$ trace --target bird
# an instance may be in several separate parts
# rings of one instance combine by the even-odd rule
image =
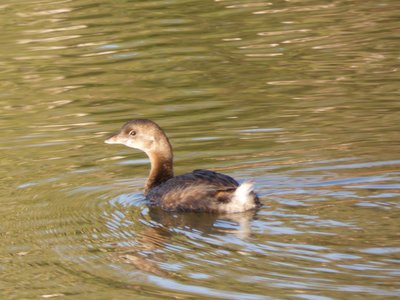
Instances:
[[[153,121],[148,119],[135,119],[127,122],[123,125],[119,132],[103,141],[108,144],[121,144],[145,152],[150,159],[151,167],[144,189],[144,194],[150,206],[156,206],[166,211],[187,212],[224,213],[238,213],[261,207],[260,200],[254,190],[254,185],[250,180],[240,184],[230,176],[210,170],[198,169],[182,175],[174,176],[173,167],[173,153],[171,144],[167,136],[161,127]]]

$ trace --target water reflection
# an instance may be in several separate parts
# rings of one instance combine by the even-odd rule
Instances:
[[[113,250],[113,259],[117,259],[125,263],[132,264],[139,270],[160,276],[177,276],[173,272],[169,272],[170,266],[164,270],[159,265],[168,262],[166,255],[171,251],[182,251],[185,246],[170,243],[178,235],[185,235],[189,240],[198,241],[197,235],[228,234],[233,234],[242,239],[250,237],[251,231],[251,221],[255,215],[255,211],[235,214],[230,214],[223,216],[208,214],[207,215],[192,213],[176,213],[166,212],[154,207],[150,207],[141,211],[140,219],[131,219],[120,211],[116,212],[108,216],[107,226],[111,232],[111,235],[118,237],[122,235],[126,238],[120,245],[116,244]],[[137,222],[145,226],[145,229],[138,234],[132,234],[137,231],[134,227]]]

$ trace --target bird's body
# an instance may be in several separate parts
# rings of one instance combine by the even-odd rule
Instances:
[[[147,197],[150,201],[150,205],[160,206],[162,209],[170,211],[188,211],[211,212],[237,212],[247,210],[254,207],[251,202],[247,209],[243,209],[243,205],[234,199],[235,193],[238,189],[239,185],[234,179],[227,175],[207,170],[194,170],[193,172],[177,176],[172,178],[160,185],[152,189],[147,193]],[[259,204],[257,196],[251,190],[250,195]]]
[[[151,163],[151,170],[145,186],[145,195],[152,206],[158,206],[164,210],[171,211],[188,211],[222,213],[229,213],[240,212],[255,208],[261,205],[259,199],[253,190],[253,185],[247,181],[240,186],[237,181],[227,175],[207,170],[194,170],[193,172],[173,177],[173,163],[172,148],[167,137],[160,127],[152,121],[144,119],[140,119],[127,122],[122,128],[120,132],[106,140],[106,143],[113,144],[121,144],[144,151],[149,156]]]

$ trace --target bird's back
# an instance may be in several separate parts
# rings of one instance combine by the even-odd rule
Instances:
[[[259,205],[259,201],[257,195],[250,189],[238,192],[239,183],[231,177],[227,175],[207,170],[194,170],[193,172],[177,176],[150,190],[147,195],[151,205],[160,206],[162,209],[170,211],[188,211],[211,212],[233,212],[250,209]],[[237,201],[242,207],[237,208]]]

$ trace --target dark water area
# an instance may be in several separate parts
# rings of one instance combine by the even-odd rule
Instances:
[[[400,7],[398,1],[155,1],[59,0],[19,1],[3,0],[0,4],[0,186],[0,299],[303,299],[316,300],[339,299],[398,299],[400,295],[400,147],[399,27]],[[253,180],[263,205],[260,210],[227,215],[164,212],[147,206],[143,194],[143,186],[149,171],[149,161],[143,153],[121,146],[104,145],[103,140],[131,118],[149,118],[160,124],[168,134],[174,149],[176,175],[204,167],[231,175],[240,181]]]

